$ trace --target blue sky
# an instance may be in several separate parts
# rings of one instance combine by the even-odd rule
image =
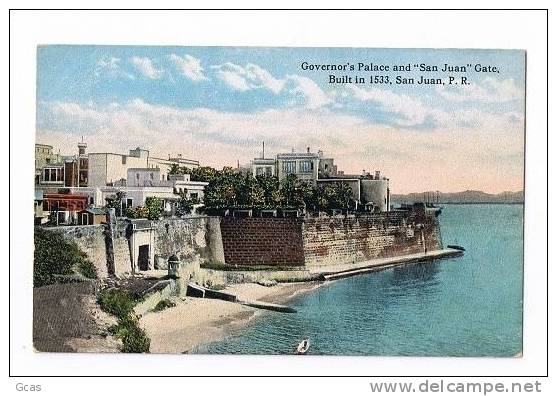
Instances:
[[[136,146],[146,147],[155,155],[164,156],[178,152],[216,167],[247,162],[259,153],[261,141],[265,139],[269,153],[288,150],[321,149],[336,158],[338,167],[350,172],[380,169],[391,178],[395,191],[403,192],[436,189],[450,191],[471,188],[495,192],[522,188],[524,85],[524,52],[505,50],[430,50],[412,49],[195,47],[87,46],[40,46],[37,51],[37,140],[59,147],[62,152],[73,153],[77,140],[83,135],[92,151],[125,151]],[[458,87],[424,85],[328,84],[328,74],[358,76],[381,75],[412,77],[446,77],[435,73],[334,72],[301,70],[302,61],[311,64],[338,64],[353,63],[454,65],[478,64],[498,66],[500,73],[466,73],[472,85]],[[412,176],[418,166],[424,176],[418,180]]]

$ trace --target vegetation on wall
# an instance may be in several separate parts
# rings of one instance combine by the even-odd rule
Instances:
[[[148,211],[147,218],[150,220],[157,220],[161,217],[163,207],[162,209],[163,202],[160,198],[154,197],[147,197],[145,201],[145,207],[146,207]]]
[[[118,323],[108,329],[114,336],[122,341],[122,352],[131,353],[144,353],[149,352],[150,344],[150,340],[143,329],[139,325],[139,321],[133,310],[137,302],[129,291],[116,288],[107,288],[100,292],[97,300],[100,306],[104,311],[117,317]]]
[[[176,164],[172,164],[168,174],[186,174],[190,175],[190,181],[209,182],[220,175],[220,173],[224,172],[228,172],[232,173],[235,171],[229,167],[225,167],[221,172],[211,167],[206,166],[204,167],[191,168],[180,166]]]
[[[35,287],[43,286],[54,283],[63,276],[67,276],[79,274],[87,278],[93,279],[97,277],[96,269],[88,259],[86,254],[80,250],[76,243],[67,239],[63,235],[53,231],[38,227],[34,230],[34,262],[33,283]]]
[[[298,179],[295,175],[290,175],[280,180],[276,176],[260,175],[254,177],[251,173],[243,174],[238,172],[232,168],[226,167],[219,171],[210,167],[189,168],[173,165],[170,170],[169,174],[189,174],[192,181],[201,181],[210,183],[205,189],[204,202],[206,207],[219,209],[238,208],[268,209],[289,208],[313,210],[346,209],[354,207],[354,202],[349,185],[341,181],[317,185],[311,182]]]
[[[194,207],[194,205],[201,203],[200,202],[199,198],[188,198],[187,193],[188,192],[183,192],[178,195],[180,195],[180,199],[177,206],[176,211],[176,215],[181,216],[183,216],[191,213]]]
[[[145,206],[139,206],[137,207],[129,207],[125,209],[124,215],[129,218],[133,219],[138,218],[148,218],[149,214],[149,209]]]
[[[310,182],[298,179],[295,175],[291,175],[279,181],[277,177],[262,175],[254,177],[250,174],[244,175],[224,172],[211,180],[205,190],[204,202],[207,207],[222,208],[243,208],[266,209],[289,208],[314,210],[343,209],[351,208],[354,204],[350,187],[346,183],[337,182],[316,186]]]
[[[147,197],[146,201],[144,206],[130,207],[126,208],[124,215],[129,218],[135,219],[136,218],[146,218],[150,220],[157,220],[161,217],[163,209],[162,206],[163,202],[160,198],[154,197]]]

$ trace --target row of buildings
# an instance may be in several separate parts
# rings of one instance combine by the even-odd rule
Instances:
[[[53,145],[35,144],[35,217],[37,223],[44,223],[51,217],[51,213],[56,212],[56,224],[96,224],[104,219],[104,208],[108,198],[113,197],[119,192],[125,193],[122,203],[122,213],[129,207],[143,206],[148,197],[159,197],[163,203],[163,212],[172,215],[182,196],[202,201],[207,183],[190,180],[189,174],[171,174],[170,170],[174,166],[193,168],[199,167],[199,161],[184,158],[180,155],[166,159],[151,156],[148,150],[138,148],[130,150],[128,154],[121,154],[105,152],[86,153],[87,144],[81,141],[77,145],[77,153],[73,155],[62,155],[53,151]],[[369,211],[388,211],[390,207],[389,180],[381,176],[379,170],[372,174],[364,171],[360,174],[347,174],[338,170],[333,158],[325,156],[321,150],[314,154],[308,147],[306,152],[281,153],[267,159],[263,150],[261,157],[253,159],[248,166],[238,167],[238,172],[250,172],[254,176],[263,175],[276,176],[280,179],[292,174],[303,180],[318,184],[333,183],[341,181],[350,186],[355,201]]]
[[[56,224],[93,224],[103,217],[103,208],[106,204],[106,199],[114,196],[119,192],[124,192],[125,196],[122,202],[122,213],[128,207],[143,206],[147,197],[157,197],[163,201],[163,210],[171,214],[182,196],[202,200],[205,187],[207,183],[191,181],[189,175],[171,175],[170,170],[173,165],[191,168],[199,167],[199,161],[184,158],[180,155],[166,159],[150,156],[149,151],[139,148],[129,150],[129,154],[121,154],[105,152],[86,153],[86,142],[80,142],[77,146],[77,155],[62,155],[53,152],[53,146],[42,144],[35,144],[35,212],[36,222],[43,223],[47,221],[52,211],[56,211]]]

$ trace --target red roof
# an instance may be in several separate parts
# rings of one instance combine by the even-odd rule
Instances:
[[[67,200],[76,200],[87,199],[87,196],[82,194],[65,194],[54,193],[50,194],[44,194],[43,198],[46,199]]]

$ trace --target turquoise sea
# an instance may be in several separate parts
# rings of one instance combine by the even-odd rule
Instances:
[[[264,312],[246,327],[226,339],[202,346],[197,353],[244,354],[291,354],[300,340],[308,337],[312,343],[308,354],[341,355],[471,356],[514,356],[522,350],[523,209],[523,205],[444,205],[440,219],[444,245],[457,243],[467,249],[463,257],[410,265],[336,281],[293,299],[288,304],[296,308],[298,313]]]

